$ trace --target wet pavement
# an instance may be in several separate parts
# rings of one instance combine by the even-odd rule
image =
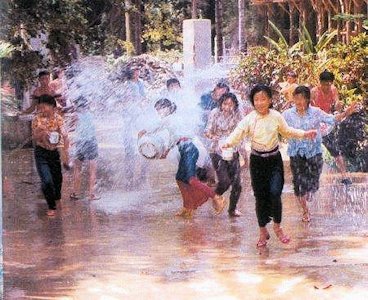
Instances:
[[[175,166],[167,161],[141,161],[137,164],[129,164],[129,153],[120,154],[118,150],[102,149],[99,172],[101,200],[95,201],[81,200],[73,201],[68,198],[72,181],[70,172],[64,172],[63,198],[58,205],[57,217],[52,218],[46,217],[46,203],[41,194],[39,179],[34,165],[31,148],[3,153],[3,235],[4,299],[101,299],[105,300],[122,299],[209,299],[213,300],[262,299],[368,299],[368,174],[352,174],[354,184],[348,187],[340,184],[335,174],[324,174],[321,187],[315,200],[311,203],[312,223],[306,224],[301,222],[301,213],[293,196],[289,173],[283,196],[284,213],[283,226],[292,239],[289,245],[280,244],[273,233],[267,247],[261,250],[255,247],[258,235],[253,196],[250,188],[248,171],[244,170],[243,191],[238,207],[245,214],[239,218],[230,218],[224,213],[220,216],[213,216],[210,203],[202,205],[192,220],[185,220],[173,216],[181,206],[181,198],[174,180]]]

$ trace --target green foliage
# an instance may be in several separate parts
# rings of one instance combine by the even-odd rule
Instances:
[[[274,93],[274,102],[276,110],[283,107],[283,99],[278,95],[279,83],[285,76],[287,71],[292,70],[296,71],[298,75],[298,80],[300,84],[315,86],[319,83],[319,75],[323,70],[327,69],[335,74],[335,79],[334,84],[338,87],[340,99],[347,105],[353,101],[361,101],[364,109],[360,114],[356,114],[351,117],[352,123],[345,125],[347,129],[343,130],[345,136],[338,142],[345,145],[344,155],[351,170],[368,170],[368,162],[367,158],[368,144],[368,126],[363,124],[367,124],[368,106],[368,86],[366,62],[368,55],[368,36],[364,33],[358,36],[353,38],[349,44],[334,44],[328,49],[322,46],[316,49],[322,49],[315,53],[299,53],[292,56],[287,55],[285,51],[279,51],[275,49],[270,50],[264,47],[258,47],[250,48],[247,56],[243,57],[239,64],[230,74],[230,81],[233,87],[242,93],[246,93],[253,84],[258,83],[262,83],[270,85],[273,89]]]
[[[186,16],[185,8],[179,9],[175,6],[174,1],[148,1],[145,5],[145,22],[143,38],[147,44],[148,50],[153,51],[161,50],[180,49],[182,45],[182,35],[181,33],[182,23]]]
[[[84,16],[86,8],[83,0],[55,0],[51,1],[47,0],[15,0],[13,1],[7,1],[2,8],[2,17],[6,20],[5,25],[1,30],[1,38],[10,42],[17,50],[13,53],[12,57],[2,62],[4,70],[11,70],[8,75],[11,81],[16,81],[24,86],[30,85],[37,69],[44,68],[50,65],[65,65],[71,60],[71,51],[75,42],[82,39],[85,30],[86,20]],[[41,33],[48,33],[48,42],[47,46],[50,51],[50,57],[41,57],[39,53],[31,48],[30,42],[30,38],[38,36]]]
[[[265,36],[264,37],[270,44],[272,46],[279,52],[282,53],[287,53],[289,49],[289,45],[286,39],[281,32],[274,23],[269,20],[268,22],[271,27],[277,35],[278,37],[278,41],[273,40],[272,38]]]
[[[309,32],[304,24],[302,24],[301,29],[299,33],[300,37],[300,41],[294,45],[290,46],[282,33],[272,21],[268,21],[269,24],[278,37],[277,41],[269,37],[265,36],[264,37],[270,45],[280,53],[286,55],[292,56],[300,52],[307,54],[316,54],[326,49],[336,36],[337,34],[337,30],[330,32],[326,31],[318,40],[315,45]]]
[[[9,57],[11,54],[15,49],[15,47],[10,44],[11,43],[5,42],[0,40],[0,59],[3,58]]]
[[[327,68],[335,73],[335,83],[340,90],[341,98],[346,104],[356,100],[368,99],[368,87],[366,61],[368,54],[368,38],[367,34],[363,33],[356,37],[355,36],[349,44],[337,44],[327,51],[327,55],[330,59]]]
[[[333,20],[344,21],[355,21],[361,19],[366,19],[365,15],[361,14],[354,14],[356,15],[344,13],[340,13],[332,17]]]

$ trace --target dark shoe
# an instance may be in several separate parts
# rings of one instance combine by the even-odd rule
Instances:
[[[352,183],[351,179],[347,178],[345,178],[341,180],[341,183],[347,185],[351,185]]]
[[[229,211],[229,216],[232,217],[238,217],[242,216],[242,214],[239,210],[235,209],[234,211]]]

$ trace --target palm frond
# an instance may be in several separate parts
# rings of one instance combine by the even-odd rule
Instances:
[[[276,41],[269,37],[265,36],[263,37],[267,40],[270,45],[274,47],[277,51],[281,53],[281,52],[285,52],[286,49],[282,47],[284,46],[282,45],[280,45],[280,43]]]
[[[268,22],[279,38],[279,40],[286,50],[287,49],[289,48],[289,45],[287,41],[282,33],[274,23],[269,20]]]
[[[337,30],[333,30],[335,31],[329,32],[327,31],[323,33],[321,37],[319,38],[315,47],[316,51],[318,52],[323,50],[327,47],[337,34]]]

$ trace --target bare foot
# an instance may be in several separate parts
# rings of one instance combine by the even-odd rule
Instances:
[[[307,223],[311,221],[310,215],[308,211],[305,211],[303,212],[302,221]]]
[[[226,205],[226,202],[223,196],[216,195],[213,199],[213,206],[215,210],[215,214],[217,214],[217,215],[222,213]]]
[[[183,208],[183,209],[175,214],[175,216],[183,217],[184,218],[188,218],[188,219],[193,217],[193,215],[194,211],[190,209]]]
[[[49,209],[46,214],[46,215],[50,217],[54,217],[56,214],[56,210]]]

